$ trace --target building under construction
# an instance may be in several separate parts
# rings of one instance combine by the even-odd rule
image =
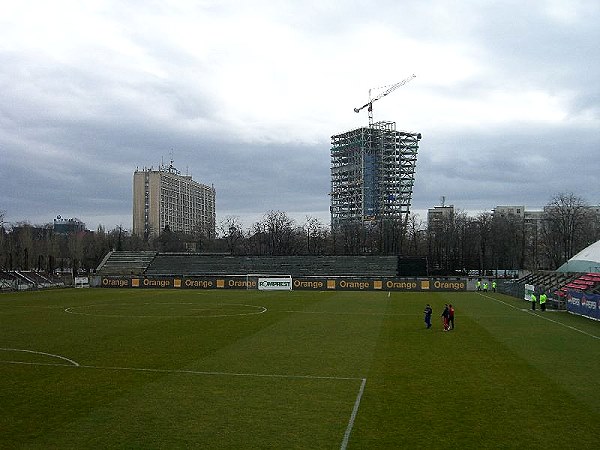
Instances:
[[[419,142],[422,134],[396,131],[396,122],[377,122],[366,127],[359,128],[331,137],[331,224],[334,228],[344,224],[353,223],[363,224],[380,222],[387,219],[396,220],[406,220],[410,210]]]

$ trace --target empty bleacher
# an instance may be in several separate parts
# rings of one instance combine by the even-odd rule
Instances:
[[[5,271],[0,270],[0,290],[13,290],[17,288],[17,276],[13,273]]]
[[[39,288],[50,287],[54,285],[53,281],[49,279],[46,275],[33,271],[15,271],[16,275],[19,277],[26,283],[34,285]]]
[[[512,280],[501,283],[501,288],[500,292],[522,299],[525,292],[525,284],[534,285],[538,291],[542,291],[548,293],[551,299],[551,305],[556,308],[561,309],[565,307],[565,300],[567,289],[565,286],[582,275],[579,273],[573,273],[549,271],[534,271],[516,280]]]
[[[395,277],[397,273],[397,256],[234,256],[218,254],[161,253],[154,258],[145,271],[145,275],[156,276],[179,275],[184,276],[214,276],[260,274],[267,274],[290,275],[297,277],[308,276],[364,276]]]
[[[523,295],[525,284],[536,286],[536,290],[546,292],[551,295],[551,303],[560,309],[564,308],[567,297],[570,290],[600,294],[600,273],[587,273],[565,272],[543,271],[535,271],[515,281],[504,286],[503,292],[518,297]]]
[[[146,269],[155,257],[156,257],[157,253],[153,251],[113,251],[108,254],[100,264],[97,269],[97,273],[101,275],[142,275]]]
[[[65,286],[62,280],[57,279],[46,273],[31,271],[11,270],[13,271],[0,271],[0,289],[5,291],[10,290],[23,290],[48,288]]]
[[[582,292],[596,293],[600,293],[600,273],[587,273],[585,274],[579,274],[561,286],[555,291],[555,295],[562,298],[566,297],[569,290],[574,290]]]

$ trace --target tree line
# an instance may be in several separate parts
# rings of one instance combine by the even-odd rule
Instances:
[[[4,214],[0,213],[0,268],[7,270],[70,271],[92,273],[110,250],[173,252],[215,252],[236,255],[395,255],[427,258],[430,270],[435,273],[450,274],[476,270],[480,273],[493,269],[555,269],[585,247],[600,239],[600,221],[599,208],[591,208],[582,198],[571,193],[563,193],[555,195],[545,207],[540,220],[528,221],[517,215],[500,216],[487,211],[473,217],[458,209],[428,227],[425,220],[413,214],[402,220],[385,220],[375,223],[357,223],[347,224],[333,230],[314,217],[308,217],[300,224],[281,211],[269,211],[257,222],[245,229],[238,217],[228,216],[219,223],[216,238],[210,238],[200,230],[187,234],[166,229],[155,239],[145,240],[119,227],[109,230],[100,225],[96,231],[70,234],[56,234],[52,225],[34,226],[27,223],[18,223],[9,226],[2,221]]]

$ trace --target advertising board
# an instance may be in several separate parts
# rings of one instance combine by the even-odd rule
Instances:
[[[163,289],[248,289],[271,290],[305,290],[324,291],[331,290],[364,291],[378,290],[385,291],[467,291],[467,279],[411,279],[389,278],[327,277],[302,277],[298,278],[286,277],[267,277],[245,276],[232,276],[156,277],[102,277],[93,285],[105,288],[133,288],[142,289],[146,288]]]
[[[281,278],[283,277],[270,277],[266,278],[260,277],[262,278],[258,278],[258,290],[292,290],[292,277]]]
[[[594,294],[588,294],[577,291],[569,291],[567,301],[567,311],[574,314],[580,315],[597,320],[600,320],[600,295]]]

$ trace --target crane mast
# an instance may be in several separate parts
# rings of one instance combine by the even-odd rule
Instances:
[[[371,96],[372,89],[369,89],[369,101],[362,106],[354,109],[355,112],[358,113],[363,109],[367,107],[369,123],[369,127],[372,127],[373,123],[373,103],[378,100],[389,94],[398,88],[404,85],[416,77],[417,76],[413,74],[405,79],[392,85],[384,86],[386,89],[373,98]]]

